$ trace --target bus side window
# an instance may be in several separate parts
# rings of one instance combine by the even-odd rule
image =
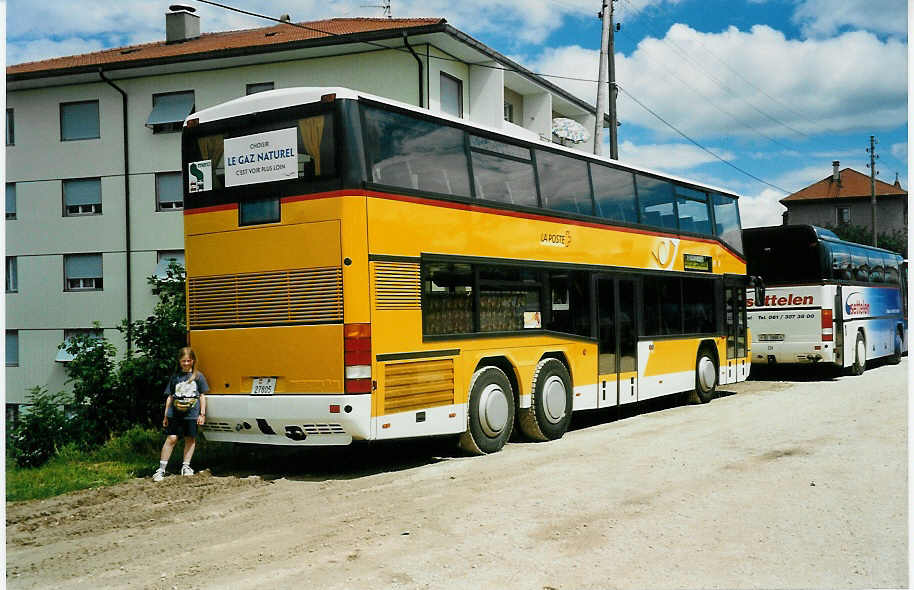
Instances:
[[[851,254],[853,274],[853,280],[861,282],[867,282],[869,279],[869,271],[867,257],[865,251],[858,249],[853,249]]]
[[[638,222],[638,210],[636,204],[634,182],[634,177],[632,173],[591,162],[590,167],[596,204],[596,215],[606,219],[636,223]]]
[[[852,280],[851,265],[851,257],[849,252],[843,245],[833,244],[827,244],[831,254],[832,274],[832,278],[836,280]]]
[[[672,186],[670,183],[642,175],[635,174],[637,193],[643,224],[672,229],[678,229],[678,220],[676,216]]]
[[[884,254],[883,256],[885,272],[885,282],[893,284],[898,284],[899,282],[898,258],[894,255],[890,254]]]
[[[870,252],[868,255],[869,277],[870,282],[884,282],[884,274],[882,257],[881,253],[875,252]]]

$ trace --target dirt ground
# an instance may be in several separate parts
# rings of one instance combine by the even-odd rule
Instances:
[[[876,366],[859,378],[789,372],[725,388],[709,405],[689,406],[661,400],[621,410],[581,413],[564,439],[547,443],[510,443],[500,454],[468,458],[455,451],[449,439],[290,453],[269,462],[259,474],[203,472],[191,478],[173,476],[158,484],[142,478],[109,488],[78,492],[47,500],[7,504],[6,579],[9,588],[266,588],[306,586],[324,589],[373,588],[511,588],[528,589],[627,588],[900,588],[908,586],[907,359],[900,366]]]

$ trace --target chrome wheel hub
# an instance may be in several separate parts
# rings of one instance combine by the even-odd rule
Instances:
[[[560,377],[552,375],[546,382],[543,388],[543,406],[545,417],[551,424],[556,424],[565,416],[566,410],[567,393],[565,385]]]
[[[497,437],[505,428],[507,424],[509,413],[509,400],[504,390],[496,384],[489,384],[482,392],[479,403],[479,419],[481,427],[487,436],[492,437]]]

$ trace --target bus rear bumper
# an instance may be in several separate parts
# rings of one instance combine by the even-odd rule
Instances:
[[[291,446],[319,446],[348,445],[354,440],[369,439],[371,418],[371,395],[346,395],[276,394],[271,396],[223,395],[207,395],[206,422],[202,429],[205,438],[212,441]]]
[[[810,342],[783,342],[775,344],[768,342],[752,342],[752,363],[758,365],[781,364],[794,364],[835,363],[834,343],[829,343]]]

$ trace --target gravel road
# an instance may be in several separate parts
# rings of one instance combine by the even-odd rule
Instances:
[[[47,500],[7,504],[6,582],[9,588],[269,588],[303,586],[327,590],[355,588],[510,588],[514,589],[643,588],[900,588],[908,586],[907,359],[899,366],[878,366],[857,377],[784,373],[727,387],[709,405],[691,406],[660,399],[637,408],[580,414],[564,439],[547,443],[509,443],[501,453],[482,457],[461,457],[447,439],[284,454],[281,473],[201,473],[191,478],[171,477],[158,484],[143,478],[105,489],[82,491]]]

